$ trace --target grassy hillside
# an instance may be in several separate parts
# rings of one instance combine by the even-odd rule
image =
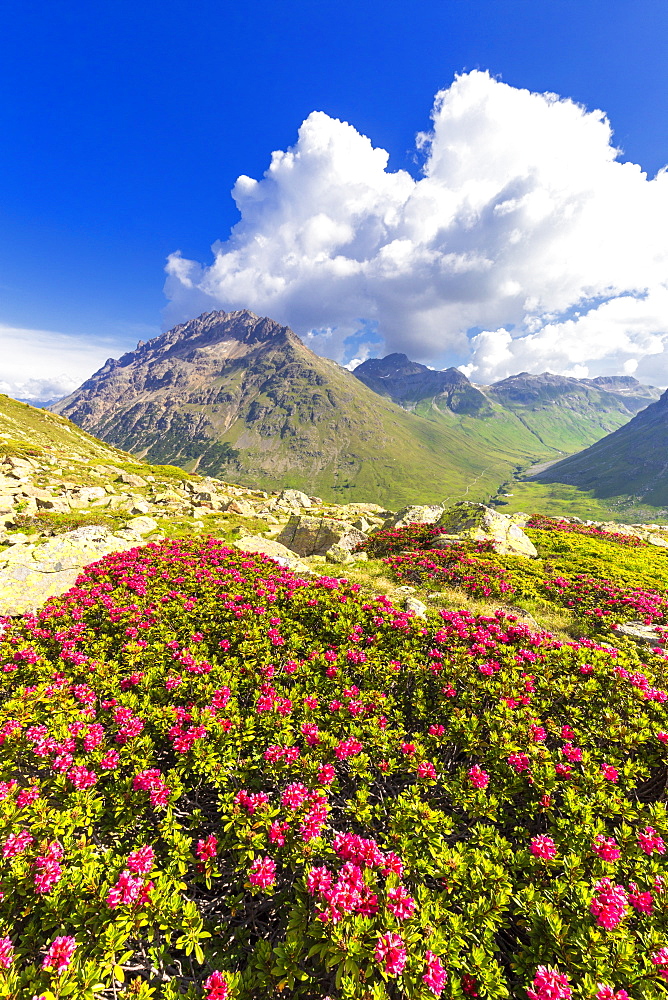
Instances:
[[[628,424],[599,441],[586,450],[552,466],[535,477],[542,483],[566,483],[591,492],[606,503],[629,502],[663,508],[668,507],[668,394],[664,394],[658,402],[652,404],[635,416]]]

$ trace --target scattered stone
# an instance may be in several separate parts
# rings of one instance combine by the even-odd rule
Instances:
[[[654,648],[664,648],[668,646],[668,630],[658,628],[649,625],[645,625],[642,621],[629,621],[625,623],[618,623],[614,625],[614,632],[630,639],[641,645],[648,645]]]
[[[538,554],[534,545],[522,529],[508,517],[482,504],[462,501],[443,512],[436,522],[438,527],[445,528],[448,535],[455,536],[461,539],[475,541],[491,541],[496,552],[503,554],[517,555],[535,559]]]
[[[255,515],[255,509],[248,501],[241,499],[237,500],[234,500],[225,505],[224,510],[227,512],[249,517]]]
[[[373,525],[362,516],[353,522],[353,526],[366,534],[372,530]]]
[[[129,509],[129,513],[133,515],[144,515],[148,514],[151,508],[149,504],[142,500],[133,500],[130,504]]]
[[[416,592],[416,588],[411,586],[406,585],[402,585],[395,588],[397,592],[405,594],[411,594]]]
[[[311,498],[302,492],[294,489],[282,490],[275,502],[279,505],[297,508],[310,508],[312,504]]]
[[[21,532],[18,532],[7,535],[7,541],[9,545],[17,545],[26,544],[30,542],[29,536]]]
[[[113,552],[125,550],[136,545],[136,537],[132,542],[112,533],[109,529],[101,526],[80,528],[49,539],[41,545],[25,547],[20,558],[11,561],[6,558],[4,568],[0,570],[0,615],[14,616],[33,611],[41,606],[50,598],[64,593],[73,586],[82,568]]]
[[[143,487],[148,485],[147,480],[146,480],[140,476],[125,472],[121,472],[117,477],[117,481],[124,483],[135,488]]]

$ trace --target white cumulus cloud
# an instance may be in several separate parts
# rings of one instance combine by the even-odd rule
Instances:
[[[54,331],[23,328],[0,324],[0,391],[15,398],[21,398],[33,401],[45,401],[65,396],[76,388],[118,350],[119,341],[86,340]]]
[[[506,85],[481,71],[458,76],[451,86],[435,95],[431,131],[416,137],[424,161],[421,177],[388,169],[388,155],[350,125],[315,111],[302,124],[295,147],[274,153],[262,180],[239,176],[232,193],[241,217],[227,240],[213,244],[214,262],[204,265],[173,253],[167,264],[168,319],[176,323],[211,308],[248,308],[289,324],[318,351],[344,362],[361,351],[359,332],[368,328],[386,352],[403,351],[419,361],[455,360],[477,381],[489,381],[520,370],[561,372],[581,375],[632,371],[647,382],[668,383],[668,297],[668,171],[649,179],[637,164],[621,162],[606,115],[552,94],[538,94]]]

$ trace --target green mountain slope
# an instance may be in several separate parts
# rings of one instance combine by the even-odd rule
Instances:
[[[668,506],[668,391],[660,399],[636,415],[630,422],[583,451],[555,464],[535,477],[537,482],[545,484],[555,483],[566,484],[591,491],[594,496],[609,501],[615,498],[623,498],[658,507]]]

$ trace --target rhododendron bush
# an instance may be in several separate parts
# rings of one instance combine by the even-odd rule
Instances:
[[[668,728],[664,658],[531,632],[510,615],[442,611],[420,620],[340,579],[303,580],[262,556],[247,556],[212,539],[148,546],[112,556],[86,569],[74,590],[33,616],[7,624],[0,648],[3,699],[0,717],[0,996],[9,998],[114,997],[268,998],[276,996],[370,1000],[445,997],[664,998],[668,989],[668,897],[665,799]]]

